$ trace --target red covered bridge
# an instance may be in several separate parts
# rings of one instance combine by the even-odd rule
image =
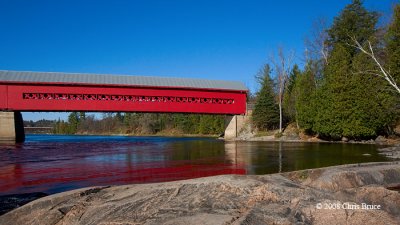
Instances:
[[[0,71],[0,111],[7,112],[15,112],[14,117],[21,117],[19,111],[52,111],[56,112],[69,111],[108,112],[161,112],[184,113],[229,114],[233,115],[245,114],[247,90],[243,83],[234,81],[209,80],[197,79],[139,76],[131,76],[90,74],[43,72]],[[0,117],[0,137],[4,137],[9,129],[4,127],[11,126],[4,117],[11,117],[3,113]],[[15,124],[15,130],[19,127]]]
[[[194,113],[229,114],[244,114],[246,109],[246,97],[247,89],[241,82],[179,78],[135,76],[125,76],[107,75],[37,72],[0,71],[0,110],[5,111],[60,111],[127,112],[171,112]]]

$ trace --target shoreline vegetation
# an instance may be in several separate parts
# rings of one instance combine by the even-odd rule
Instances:
[[[238,137],[234,139],[226,140],[224,139],[222,134],[188,134],[177,132],[170,132],[166,131],[153,134],[140,134],[110,133],[97,133],[79,132],[72,134],[37,133],[28,133],[34,135],[46,134],[47,135],[65,135],[88,136],[114,136],[137,137],[172,137],[183,138],[187,137],[212,138],[216,138],[221,140],[230,141],[265,141],[280,142],[278,141],[287,142],[295,142],[336,143],[364,144],[390,145],[392,146],[400,144],[400,137],[394,136],[386,138],[382,136],[379,136],[375,139],[355,141],[356,140],[326,140],[320,139],[316,136],[307,135],[303,133],[299,134],[290,134],[287,136],[284,134],[279,134],[279,131],[274,132],[272,131],[268,133],[258,133],[244,134],[244,132],[240,132]]]
[[[24,121],[24,127],[28,127],[32,130],[36,127],[46,127],[47,129],[43,130],[33,130],[36,133],[45,132],[55,134],[74,134],[97,135],[113,135],[117,134],[121,135],[144,136],[196,136],[219,136],[224,133],[225,126],[224,115],[185,114],[177,113],[173,114],[161,113],[103,113],[101,118],[97,118],[92,114],[87,114],[84,112],[71,112],[67,121],[59,120]]]
[[[396,224],[400,219],[400,177],[399,162],[389,162],[387,163],[370,163],[345,165],[266,175],[225,175],[161,183],[124,185],[120,186],[89,187],[56,194],[40,198],[12,211],[0,216],[0,224],[106,224],[126,223],[131,224],[223,224],[227,223],[242,224],[291,224],[295,223],[314,224],[330,224],[334,221],[338,224],[361,224],[365,223],[382,224]]]
[[[394,146],[400,144],[400,137],[397,135],[392,135],[385,137],[380,135],[375,138],[367,139],[358,139],[358,140],[343,138],[339,140],[323,139],[315,134],[308,134],[303,130],[298,129],[295,124],[290,124],[281,132],[278,130],[270,130],[265,132],[259,132],[255,131],[250,128],[251,124],[247,124],[244,129],[239,132],[238,137],[233,140],[238,141],[273,141],[296,142],[302,142],[341,143],[367,144],[372,144]]]
[[[273,141],[296,142],[311,142],[334,143],[346,143],[367,144],[390,145],[392,146],[400,144],[400,138],[397,134],[389,136],[390,137],[379,136],[374,139],[364,140],[351,140],[344,138],[340,140],[325,140],[318,137],[318,135],[311,135],[297,129],[294,124],[289,124],[280,134],[279,130],[257,131],[251,128],[252,124],[247,124],[245,129],[238,132],[238,137],[227,141]],[[138,134],[122,132],[98,132],[78,131],[74,133],[59,133],[49,132],[45,133],[41,132],[31,132],[27,134],[42,134],[65,135],[102,136],[112,136],[143,137],[147,136],[152,137],[193,137],[216,138],[224,140],[223,133],[216,134],[184,133],[182,131],[174,129],[166,129],[162,131],[154,133],[136,133]],[[39,127],[34,121],[25,121],[25,124],[29,124],[30,128]],[[40,124],[43,122],[51,124],[57,121],[42,120],[37,122]]]

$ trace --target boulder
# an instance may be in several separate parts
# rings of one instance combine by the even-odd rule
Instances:
[[[376,143],[379,144],[383,144],[387,143],[387,139],[386,138],[382,136],[378,136],[375,140]]]

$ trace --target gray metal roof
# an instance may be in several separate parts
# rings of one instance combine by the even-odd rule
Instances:
[[[114,75],[96,74],[73,73],[51,72],[39,72],[17,71],[0,70],[0,82],[22,82],[45,83],[57,83],[80,84],[91,84],[114,85],[145,86],[168,87],[175,87],[215,89],[232,90],[247,91],[246,87],[242,82],[234,81],[213,80],[182,78],[159,77],[147,76]]]

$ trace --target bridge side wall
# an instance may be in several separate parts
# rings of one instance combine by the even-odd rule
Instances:
[[[0,109],[6,109],[7,107],[8,98],[7,97],[7,87],[9,86],[5,85],[0,85]]]
[[[107,86],[103,87],[83,86],[41,85],[7,85],[0,85],[0,98],[8,100],[6,103],[0,103],[0,110],[15,111],[88,111],[101,112],[105,111],[114,112],[170,112],[193,113],[228,114],[244,114],[246,109],[246,92],[234,91],[187,89],[166,89],[131,87],[111,87]]]

